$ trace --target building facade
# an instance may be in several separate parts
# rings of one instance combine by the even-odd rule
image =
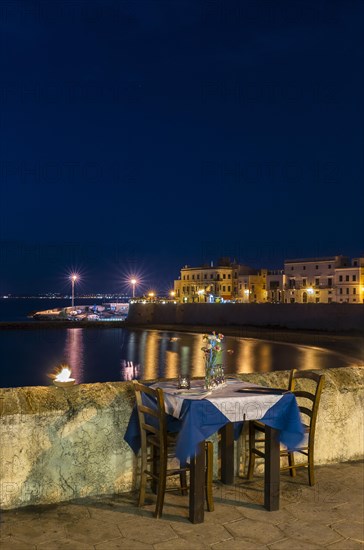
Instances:
[[[334,302],[351,303],[364,303],[364,258],[355,258],[350,261],[346,256],[339,255],[330,257],[284,260],[284,270],[271,271],[266,269],[256,270],[244,265],[224,259],[214,267],[213,263],[199,267],[186,266],[182,268],[179,279],[174,282],[175,301],[188,303],[195,302],[200,303],[226,301],[234,301],[244,303],[328,303]]]
[[[336,302],[351,303],[364,303],[364,258],[354,258],[349,267],[340,267],[335,270],[335,280]]]
[[[343,269],[349,266],[349,259],[344,256],[333,256],[335,257],[314,258],[290,260],[286,260],[284,264],[284,270],[286,278],[284,289],[285,303],[329,303],[335,301],[335,277],[336,269],[340,268]]]
[[[174,287],[175,299],[180,302],[189,303],[202,303],[237,300],[239,293],[239,285],[240,277],[254,271],[250,268],[225,259],[219,262],[217,266],[213,266],[213,262],[209,265],[204,265],[200,267],[191,267],[186,265],[181,271],[179,279],[174,281]]]

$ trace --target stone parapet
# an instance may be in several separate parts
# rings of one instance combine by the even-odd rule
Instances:
[[[364,331],[364,304],[340,304],[336,303],[326,304],[263,304],[253,303],[249,304],[233,303],[216,304],[204,303],[173,304],[151,303],[135,303],[130,305],[127,324],[144,326],[149,325],[180,325],[239,326],[272,327],[299,330],[340,331]]]
[[[130,382],[75,385],[65,389],[53,387],[29,387],[0,389],[0,445],[1,465],[0,473],[1,493],[1,509],[11,509],[33,504],[47,504],[69,500],[80,497],[127,492],[136,487],[137,459],[123,439],[134,401],[133,390]],[[325,370],[326,382],[319,412],[316,442],[316,463],[321,464],[359,459],[363,457],[364,411],[364,368],[350,367]],[[241,379],[265,385],[287,387],[289,371],[268,373],[239,375]]]

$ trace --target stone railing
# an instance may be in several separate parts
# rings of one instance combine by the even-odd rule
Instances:
[[[226,303],[222,304],[208,303],[169,304],[153,303],[135,303],[130,305],[127,324],[140,326],[147,325],[208,325],[213,327],[236,326],[275,327],[280,328],[325,331],[364,331],[364,304],[314,303],[301,304],[297,303],[292,304]]]
[[[136,487],[137,459],[123,439],[134,401],[131,382],[88,384],[62,389],[54,387],[31,387],[0,389],[0,413],[1,425],[0,444],[1,508],[8,509],[34,504],[48,504],[86,496],[127,492]],[[321,464],[359,459],[363,457],[364,416],[363,411],[364,385],[364,369],[356,367],[325,370],[326,381],[319,412],[316,443],[316,463]],[[288,382],[288,371],[240,375],[241,379],[266,385],[286,387]],[[244,445],[239,444],[240,467],[244,464]]]

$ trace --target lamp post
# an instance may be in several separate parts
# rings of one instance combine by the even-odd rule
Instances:
[[[75,283],[77,279],[77,274],[76,276],[75,274],[71,276],[72,294],[71,305],[72,303],[72,310],[74,307],[74,293]]]
[[[135,287],[137,282],[138,281],[134,278],[130,280],[130,282],[132,286],[132,296],[134,300],[135,297]]]

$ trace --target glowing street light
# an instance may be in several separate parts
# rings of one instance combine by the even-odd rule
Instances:
[[[74,296],[75,282],[76,282],[78,278],[76,274],[74,274],[71,276],[72,294],[72,298],[71,305],[72,303],[72,308],[74,308]]]
[[[132,297],[135,298],[135,287],[137,283],[137,280],[134,278],[133,277],[130,281],[130,283],[132,286]]]

